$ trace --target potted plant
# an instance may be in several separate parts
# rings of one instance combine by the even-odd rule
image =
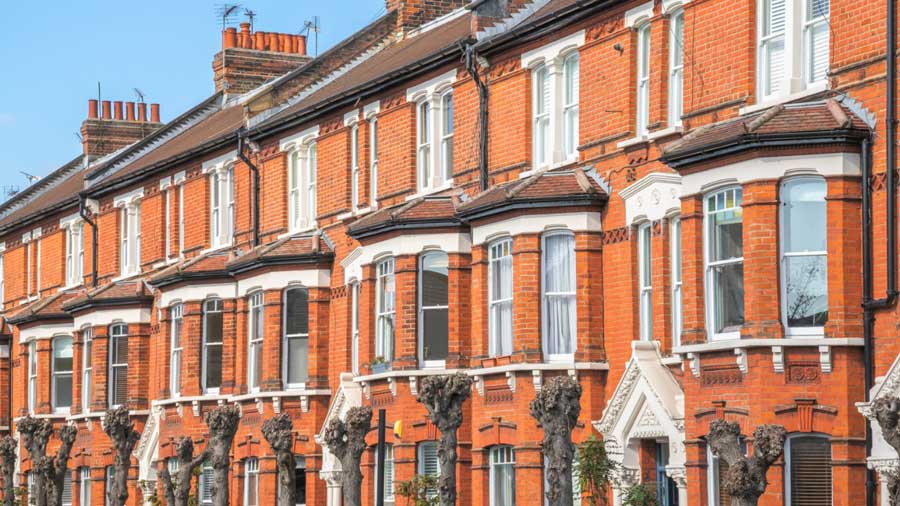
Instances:
[[[370,363],[370,367],[373,374],[385,372],[389,369],[390,364],[386,361],[384,357],[380,356],[375,356]]]

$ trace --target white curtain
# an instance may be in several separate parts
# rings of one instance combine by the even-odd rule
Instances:
[[[544,297],[546,346],[548,354],[571,354],[575,352],[576,332],[575,278],[575,265],[574,236],[567,234],[556,234],[545,237],[544,245]]]
[[[491,264],[491,306],[490,310],[491,340],[490,356],[501,356],[510,355],[513,350],[512,321],[512,258],[510,253],[511,245],[509,241],[492,246]]]

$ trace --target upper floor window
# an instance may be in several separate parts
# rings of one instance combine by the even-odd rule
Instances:
[[[76,286],[82,283],[84,256],[83,221],[79,220],[75,220],[65,225],[66,256],[65,258],[66,280],[66,286]]]
[[[61,410],[66,411],[70,408],[72,403],[73,369],[73,344],[71,336],[58,336],[52,339],[52,406],[54,410]]]
[[[359,163],[359,127],[357,122],[353,121],[350,126],[350,161],[351,183],[351,209],[354,211],[358,210],[360,198]]]
[[[441,165],[440,167],[442,182],[446,182],[452,180],[453,163],[454,106],[452,88],[441,94],[441,109],[440,113],[441,119]]]
[[[417,180],[416,189],[420,193],[441,189],[448,185],[452,178],[454,118],[453,93],[452,84],[456,78],[456,69],[422,83],[419,83],[407,90],[406,98],[409,103],[415,104],[415,118],[416,124],[415,135]]]
[[[636,89],[636,135],[641,136],[648,134],[649,120],[649,105],[650,93],[649,89],[650,79],[650,43],[651,27],[649,22],[646,22],[637,28],[636,74],[637,78]]]
[[[93,331],[91,326],[84,326],[81,332],[83,342],[81,368],[82,368],[81,397],[82,411],[86,413],[90,411],[92,400],[93,341]]]
[[[576,332],[577,328],[576,297],[575,236],[568,232],[554,232],[544,235],[542,252],[543,260],[543,328],[545,352],[548,359],[556,359],[571,360],[576,349]]]
[[[247,458],[244,464],[244,506],[259,506],[259,466],[257,458]]]
[[[373,115],[368,121],[369,141],[369,160],[370,172],[369,176],[370,194],[370,201],[369,205],[373,208],[377,207],[378,151],[378,140],[377,117]]]
[[[376,323],[375,350],[376,358],[380,358],[386,362],[390,362],[393,358],[395,319],[395,294],[394,271],[394,258],[388,258],[376,264]]]
[[[185,243],[184,238],[185,233],[184,222],[184,184],[180,184],[178,187],[178,248],[179,258],[184,256]]]
[[[826,183],[824,179],[813,177],[790,178],[781,184],[782,280],[784,326],[788,335],[822,335],[824,326],[828,319],[827,266],[827,242]]]
[[[28,343],[28,410],[30,414],[34,414],[37,404],[37,342],[33,340]]]
[[[202,387],[206,393],[218,393],[222,379],[223,316],[223,303],[221,299],[208,299],[203,306],[203,337],[201,376],[202,374]]]
[[[513,298],[513,284],[512,239],[506,238],[493,242],[489,247],[488,283],[489,299],[489,353],[490,357],[504,356],[512,354],[513,340],[512,306]]]
[[[312,141],[301,145],[290,152],[289,158],[288,179],[289,227],[292,232],[304,230],[315,227],[316,215],[317,157],[317,143]]]
[[[683,112],[683,89],[684,21],[684,11],[680,9],[671,14],[669,22],[670,27],[669,48],[669,92],[668,123],[670,127],[682,125],[681,117]]]
[[[263,317],[264,311],[263,302],[263,292],[259,291],[250,295],[248,301],[249,305],[248,312],[248,344],[249,350],[247,363],[248,365],[248,386],[250,390],[254,392],[259,390],[262,372],[262,351],[264,331],[264,322]]]
[[[234,192],[233,165],[227,165],[221,168],[211,170],[209,175],[210,189],[210,221],[211,247],[216,248],[231,245],[234,231]]]
[[[540,167],[549,165],[552,152],[550,129],[550,110],[552,99],[550,85],[550,75],[547,66],[542,64],[532,70],[532,85],[533,131],[532,135],[533,151],[533,166]]]
[[[652,267],[651,244],[651,223],[644,223],[638,227],[637,233],[638,245],[638,272],[639,294],[639,317],[640,339],[644,341],[650,341],[653,339],[652,296]]]
[[[573,52],[564,58],[563,71],[563,102],[562,106],[563,126],[563,154],[566,160],[577,158],[577,153],[579,138],[579,53]]]
[[[385,450],[384,467],[384,483],[385,487],[384,496],[384,500],[385,506],[392,506],[395,504],[394,481],[394,452],[393,445],[388,443],[384,445]],[[377,474],[378,450],[376,446],[376,476]],[[379,484],[377,480],[372,480],[375,481],[376,495]]]
[[[123,405],[127,401],[128,389],[128,325],[119,323],[110,326],[109,331],[109,403],[110,407],[115,407]]]
[[[830,0],[759,0],[758,65],[759,97],[763,100],[802,91],[812,85],[824,84],[829,67],[829,32]]]
[[[5,308],[5,276],[4,259],[5,257],[1,248],[0,251],[0,309]]]
[[[140,271],[141,253],[141,209],[140,202],[134,202],[134,203],[122,206],[120,210],[120,268],[122,277],[135,274]]]
[[[180,386],[182,362],[183,344],[183,304],[174,304],[170,310],[171,325],[170,332],[170,392],[173,397],[180,395]]]
[[[423,191],[429,189],[434,186],[434,174],[432,165],[431,154],[432,130],[431,105],[429,101],[424,100],[416,106],[417,116],[417,156],[418,178],[418,190]]]
[[[577,160],[578,153],[579,131],[579,79],[580,75],[578,51],[571,47],[583,44],[583,32],[577,32],[573,37],[554,42],[550,47],[535,50],[535,54],[523,56],[523,60],[530,65],[531,72],[532,140],[532,169],[539,169]]]
[[[683,306],[682,283],[681,226],[681,218],[677,216],[670,221],[671,264],[672,292],[672,311],[673,345],[680,345],[680,338],[683,327]]]
[[[283,341],[284,369],[283,376],[286,389],[303,387],[308,380],[309,352],[309,293],[306,287],[294,287],[287,289],[284,293],[284,332]]]
[[[742,215],[742,192],[740,188],[730,188],[713,193],[705,198],[705,215],[706,229],[705,246],[707,301],[707,324],[711,339],[737,339],[744,320],[744,303]]]
[[[359,374],[359,341],[360,333],[359,308],[360,304],[359,297],[360,286],[358,282],[354,281],[350,286],[351,298],[351,361],[351,369],[353,374]]]
[[[440,467],[438,457],[438,443],[435,441],[426,441],[419,444],[417,450],[417,475],[431,477],[437,479],[440,477]],[[428,489],[425,494],[429,498],[436,498],[438,493],[437,489]]]
[[[490,449],[490,457],[489,461],[490,469],[489,485],[490,491],[490,506],[515,506],[516,502],[515,498],[516,494],[515,465],[515,450],[510,446],[495,446]]]
[[[419,295],[419,324],[421,359],[425,367],[443,367],[448,353],[448,257],[446,253],[439,251],[430,251],[421,256],[419,263],[419,280],[420,284]]]
[[[813,434],[797,434],[788,438],[785,445],[785,506],[832,506],[832,469],[831,442],[827,437]]]

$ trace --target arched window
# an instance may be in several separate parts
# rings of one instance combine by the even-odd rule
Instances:
[[[288,188],[289,228],[291,232],[300,231],[315,227],[316,211],[317,159],[317,142],[311,141],[299,146],[290,152],[288,164]]]
[[[551,360],[556,359],[571,360],[576,349],[576,335],[577,325],[576,302],[575,239],[572,233],[565,231],[546,233],[542,238],[543,276],[542,286],[543,296],[543,324],[544,344],[547,358]]]
[[[170,392],[173,397],[180,394],[181,371],[183,347],[183,304],[175,304],[170,309],[171,326],[170,331]]]
[[[293,287],[285,290],[283,308],[283,327],[284,331],[282,349],[283,357],[283,376],[285,388],[302,388],[308,380],[309,330],[309,296],[308,289],[304,287]]]
[[[248,373],[248,386],[251,392],[255,392],[259,390],[261,380],[262,362],[262,350],[264,331],[264,321],[263,292],[258,291],[251,294],[248,298]]]
[[[244,506],[259,506],[259,464],[257,458],[247,458],[244,464]]]
[[[790,436],[787,440],[785,447],[785,488],[786,494],[785,506],[832,506],[832,476],[831,443],[828,437],[814,434],[799,434]]]
[[[490,454],[489,464],[490,466],[490,506],[515,506],[516,502],[515,498],[516,494],[515,465],[515,450],[510,446],[500,445],[489,448]]]
[[[783,299],[782,312],[786,333],[790,335],[822,335],[824,326],[828,319],[827,264],[827,242],[826,183],[824,179],[816,177],[790,178],[781,184],[781,211],[782,257],[781,280]]]
[[[72,405],[73,344],[71,336],[58,336],[53,338],[52,345],[52,406],[55,411],[60,410],[67,411]]]
[[[448,258],[447,254],[441,251],[430,251],[422,255],[419,261],[419,336],[420,355],[424,367],[443,367],[448,353]]]
[[[234,175],[233,166],[229,165],[210,171],[210,218],[211,246],[215,248],[230,245],[232,241],[234,222]]]
[[[513,285],[512,239],[504,238],[490,244],[489,249],[488,281],[489,303],[489,353],[491,357],[505,356],[512,354],[513,340],[512,315]]]
[[[201,367],[202,387],[205,393],[218,393],[222,379],[223,316],[223,303],[221,299],[209,299],[204,302],[203,309],[202,363]]]
[[[394,258],[388,258],[378,263],[376,267],[376,323],[375,352],[376,358],[380,358],[384,361],[389,363],[393,358],[395,314]]]
[[[122,405],[127,401],[128,391],[128,327],[126,324],[119,323],[109,326],[109,402],[110,407],[117,407]]]

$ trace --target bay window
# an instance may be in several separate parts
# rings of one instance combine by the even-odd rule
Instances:
[[[283,353],[284,359],[283,368],[284,388],[302,388],[308,380],[309,330],[309,296],[308,289],[303,287],[293,287],[284,291],[284,320]]]
[[[535,168],[549,165],[552,151],[550,129],[550,110],[552,102],[550,84],[550,75],[547,66],[543,64],[532,70],[532,111],[533,117],[532,122],[533,164]]]
[[[93,362],[92,358],[93,338],[93,331],[91,326],[84,326],[81,332],[83,341],[81,366],[82,366],[81,396],[82,410],[84,413],[90,412],[92,401],[92,378]]]
[[[490,357],[506,356],[512,354],[513,340],[513,327],[512,312],[513,288],[512,239],[506,238],[496,241],[489,246],[488,282],[489,304],[489,353]]]
[[[394,271],[394,258],[388,258],[378,263],[376,267],[376,319],[375,356],[386,362],[390,362],[393,358],[395,319],[395,294]]]
[[[58,336],[53,338],[52,343],[52,385],[51,392],[52,408],[56,411],[68,411],[72,403],[73,367],[73,344],[71,336]]]
[[[443,367],[448,353],[448,257],[446,253],[438,251],[430,251],[421,256],[419,264],[419,342],[422,365],[426,367]]]
[[[707,293],[707,323],[711,340],[740,338],[739,332],[744,320],[743,242],[742,209],[742,192],[740,188],[729,188],[714,193],[705,197],[705,223],[706,227],[705,270]]]
[[[28,343],[28,410],[29,414],[34,414],[37,403],[37,342],[33,340]]]
[[[670,127],[682,125],[681,117],[683,112],[683,67],[684,45],[684,11],[679,9],[670,16],[669,59],[669,92],[668,123]]]
[[[682,267],[681,240],[682,234],[680,217],[676,216],[671,220],[670,225],[672,293],[672,313],[673,345],[680,345],[680,340],[683,324]]]
[[[651,245],[651,223],[645,223],[638,227],[637,235],[638,241],[638,271],[639,293],[639,321],[640,339],[643,341],[653,341],[652,310],[652,268]]]
[[[109,331],[109,407],[116,407],[124,405],[127,399],[128,391],[128,326],[125,324],[118,323],[110,326]]]
[[[647,135],[649,124],[649,102],[650,94],[649,90],[650,70],[650,23],[646,22],[637,29],[636,76],[637,74],[636,93],[636,134],[639,136]]]
[[[222,167],[211,170],[209,178],[210,184],[210,217],[211,247],[216,248],[231,245],[234,232],[234,193],[233,166],[227,165]]]
[[[290,151],[288,158],[288,204],[289,228],[291,232],[295,232],[309,229],[315,227],[316,213],[317,163],[317,145],[313,140],[301,145]]]
[[[209,299],[204,302],[203,309],[202,349],[201,366],[202,387],[205,393],[218,393],[222,380],[222,357],[223,335],[223,303],[221,299]]]
[[[760,100],[786,96],[812,88],[825,88],[830,56],[830,0],[759,0],[758,43],[757,55],[758,93]]]
[[[542,281],[543,323],[544,345],[547,359],[571,360],[576,349],[576,332],[577,328],[576,297],[575,239],[573,234],[562,231],[545,234],[542,239],[543,283]]]
[[[170,393],[173,397],[180,395],[180,387],[183,345],[183,304],[175,304],[170,309],[170,379]]]
[[[516,487],[515,472],[515,450],[510,446],[495,446],[490,449],[489,470],[490,506],[515,506]]]
[[[453,93],[451,88],[441,96],[441,176],[444,182],[451,180],[453,171],[453,158],[454,110]]]
[[[823,328],[828,319],[827,268],[827,242],[826,183],[824,179],[815,177],[790,178],[781,184],[781,235],[782,256],[781,275],[783,324],[788,335],[823,335]]]
[[[249,349],[248,356],[248,386],[251,392],[255,392],[259,391],[262,371],[262,351],[264,331],[264,323],[263,292],[259,291],[249,295],[248,322],[249,322],[248,335],[248,345]]]

